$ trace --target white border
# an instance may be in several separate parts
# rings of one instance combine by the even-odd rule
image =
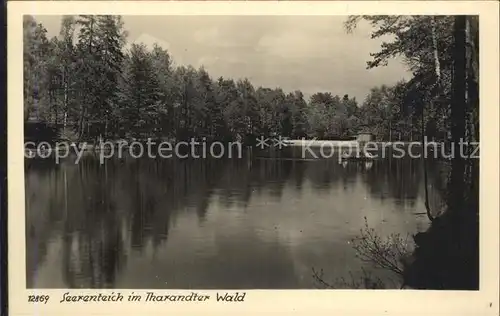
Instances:
[[[263,2],[259,1],[245,2],[212,1],[160,2],[138,1],[104,2],[98,1],[37,1],[33,2],[8,2],[8,119],[9,283],[9,309],[11,315],[30,314],[55,315],[88,314],[147,315],[151,314],[192,315],[196,313],[221,315],[274,313],[287,315],[291,313],[340,315],[355,313],[378,315],[430,314],[435,315],[498,315],[499,282],[499,205],[498,201],[499,183],[499,130],[498,126],[499,108],[498,89],[499,85],[499,4],[495,1],[407,1]],[[203,303],[87,303],[59,304],[59,299],[66,290],[48,290],[43,292],[51,295],[51,301],[45,305],[34,305],[26,303],[28,294],[35,291],[26,290],[25,259],[25,228],[23,122],[23,103],[22,18],[23,14],[44,15],[81,14],[157,15],[162,12],[169,15],[342,15],[375,14],[472,14],[480,16],[480,44],[481,156],[480,176],[481,200],[480,232],[481,242],[481,266],[480,291],[472,292],[437,291],[409,291],[327,290],[247,291],[245,303],[221,304],[213,300]],[[200,291],[214,295],[216,291]],[[96,293],[88,290],[75,293]]]

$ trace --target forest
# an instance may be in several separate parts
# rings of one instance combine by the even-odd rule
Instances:
[[[458,153],[460,141],[479,142],[479,16],[346,16],[345,31],[350,33],[360,23],[369,23],[372,27],[371,38],[387,38],[367,63],[368,69],[384,66],[396,57],[401,58],[412,75],[410,80],[372,88],[361,102],[341,92],[316,92],[307,101],[301,91],[286,92],[279,88],[256,87],[247,79],[214,78],[203,68],[175,64],[169,52],[157,45],[151,51],[144,45],[134,44],[127,50],[127,34],[121,16],[63,16],[59,35],[49,39],[45,27],[28,15],[24,20],[24,121],[43,124],[56,131],[55,138],[76,141],[129,138],[142,139],[149,138],[182,140],[194,137],[205,137],[210,140],[254,139],[258,136],[277,135],[294,138],[344,139],[362,132],[371,133],[380,141],[422,141],[423,137],[446,142]],[[401,270],[406,287],[426,289],[479,289],[479,160],[456,156],[449,160],[449,170],[445,211],[436,212],[425,205],[431,225],[429,229],[414,236],[416,248]],[[424,189],[427,197],[427,174],[426,159],[422,159],[424,172]],[[380,256],[380,250],[373,255]]]
[[[31,16],[24,17],[24,121],[42,124],[56,131],[55,137],[62,140],[87,141],[101,137],[105,139],[187,139],[194,137],[216,140],[253,139],[257,136],[279,135],[292,138],[349,139],[359,133],[372,133],[378,141],[403,141],[420,140],[423,133],[436,141],[450,138],[450,108],[453,49],[452,41],[453,17],[391,16],[363,17],[374,26],[373,38],[391,35],[394,41],[383,44],[380,52],[372,54],[373,60],[367,63],[367,68],[379,67],[395,56],[401,56],[414,75],[412,80],[372,88],[361,102],[341,92],[316,92],[307,101],[301,91],[286,92],[278,87],[256,87],[248,79],[212,78],[204,67],[197,69],[188,65],[177,65],[168,51],[157,45],[150,49],[140,43],[127,46],[127,34],[121,16],[96,15],[62,17],[59,35],[48,39],[46,28]],[[469,108],[468,131],[477,130],[478,113]],[[361,17],[349,17],[345,22],[346,31],[350,32]]]

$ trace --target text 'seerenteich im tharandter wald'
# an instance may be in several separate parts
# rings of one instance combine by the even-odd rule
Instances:
[[[28,288],[237,289],[380,289],[478,289],[479,265],[478,149],[479,129],[478,16],[469,16],[181,16],[141,16],[85,15],[77,16],[24,16],[24,103],[26,230],[26,275]]]

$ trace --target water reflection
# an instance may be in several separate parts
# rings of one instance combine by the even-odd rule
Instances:
[[[27,287],[70,288],[312,288],[311,267],[320,267],[337,277],[346,277],[367,267],[357,260],[348,241],[358,233],[365,215],[380,234],[415,232],[426,228],[426,217],[415,215],[423,211],[421,170],[419,161],[395,159],[363,163],[353,162],[339,164],[335,159],[310,161],[291,159],[276,160],[267,158],[239,159],[160,160],[123,158],[109,161],[103,166],[96,157],[86,157],[76,164],[70,159],[56,166],[47,161],[32,161],[26,173],[27,263]],[[433,164],[431,181],[432,203],[441,204],[441,177]]]

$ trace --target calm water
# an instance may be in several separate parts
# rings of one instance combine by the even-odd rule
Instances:
[[[27,287],[32,288],[313,288],[317,286],[312,276],[312,268],[324,270],[324,276],[328,281],[362,275],[362,268],[389,281],[390,275],[358,260],[350,242],[364,225],[364,220],[382,236],[392,233],[412,234],[427,228],[428,223],[423,202],[423,179],[420,161],[399,159],[376,161],[371,165],[363,163],[338,164],[336,159],[308,161],[303,160],[250,158],[226,160],[190,160],[114,159],[101,166],[96,158],[88,155],[76,166],[71,158],[58,165],[48,161],[32,161],[26,172]],[[442,182],[437,175],[436,166],[432,164],[430,175],[431,204],[435,206],[441,203]]]

